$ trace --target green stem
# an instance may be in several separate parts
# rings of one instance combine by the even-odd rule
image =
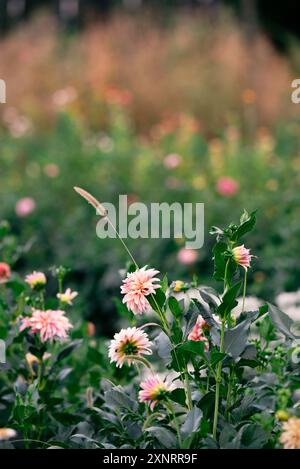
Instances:
[[[229,415],[229,411],[231,404],[231,400],[232,382],[232,371],[230,368],[229,376],[229,380],[227,392],[226,404],[226,408],[225,413],[228,419]]]
[[[170,412],[172,420],[174,421],[174,423],[177,435],[179,447],[180,450],[182,447],[182,440],[180,432],[180,429],[176,416],[173,406],[172,402],[168,399],[165,405],[168,411]]]
[[[44,294],[42,290],[40,293],[40,305],[42,310],[46,309],[45,308]]]
[[[213,437],[216,441],[217,433],[217,429],[218,417],[219,407],[220,387],[221,381],[222,365],[222,361],[220,361],[218,365],[216,376],[216,382],[215,403],[214,411],[213,428]],[[220,353],[223,353],[224,342],[225,328],[225,323],[226,321],[224,317],[222,320],[221,334],[220,337]]]
[[[247,270],[245,269],[244,279],[243,294],[242,310],[242,314],[244,312],[245,302],[246,293],[247,285]]]
[[[187,366],[184,373],[184,382],[186,398],[186,403],[189,410],[191,410],[193,406],[192,402],[190,386],[189,385],[189,376],[187,368]]]

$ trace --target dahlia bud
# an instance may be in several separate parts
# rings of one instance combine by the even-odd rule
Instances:
[[[241,266],[246,270],[250,267],[251,258],[253,257],[250,253],[250,249],[246,249],[243,245],[236,247],[232,249],[233,258],[237,264]]]

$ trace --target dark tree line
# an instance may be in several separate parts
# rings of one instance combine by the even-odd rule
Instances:
[[[168,13],[174,9],[187,8],[193,9],[198,8],[214,9],[223,3],[232,6],[244,22],[260,24],[279,47],[284,47],[290,34],[300,36],[300,2],[296,0],[286,0],[282,2],[275,0],[0,0],[0,29],[2,33],[13,27],[21,21],[29,18],[33,12],[42,7],[48,7],[65,25],[79,27],[83,24],[86,17],[98,17],[106,19],[112,10],[120,8],[132,11],[145,8],[157,10],[160,14],[164,12]]]

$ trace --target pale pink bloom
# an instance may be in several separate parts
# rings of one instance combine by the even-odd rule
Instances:
[[[0,284],[4,283],[8,281],[11,275],[11,272],[10,267],[7,263],[3,262],[0,262]]]
[[[180,155],[173,153],[172,154],[168,154],[164,159],[164,166],[168,169],[174,169],[178,167],[181,163],[182,159]]]
[[[0,428],[0,441],[8,440],[9,439],[14,438],[17,434],[17,433],[14,429],[8,428]]]
[[[156,375],[145,379],[140,385],[141,389],[139,392],[139,402],[149,403],[151,411],[152,411],[157,403],[165,398],[171,390],[171,388],[168,384],[164,382]]]
[[[178,253],[177,256],[177,260],[182,264],[188,265],[192,264],[196,262],[198,258],[198,253],[196,250],[184,248],[181,248]]]
[[[21,198],[16,204],[15,210],[17,215],[20,217],[25,217],[32,213],[34,211],[36,207],[36,203],[33,198],[29,197],[24,197],[26,198]]]
[[[239,183],[235,180],[233,178],[227,177],[221,177],[218,181],[216,187],[217,192],[221,195],[231,197],[229,196],[233,196],[238,192],[239,188]]]
[[[78,296],[78,292],[74,291],[73,291],[69,288],[63,293],[59,293],[57,294],[57,298],[63,303],[65,303],[70,305],[74,304],[72,302],[74,298],[75,298]]]
[[[67,87],[56,91],[53,95],[52,98],[53,104],[57,107],[63,107],[77,99],[78,93],[77,95],[77,90],[71,86],[67,86]]]
[[[58,166],[57,165],[53,163],[49,163],[44,166],[44,172],[48,177],[53,178],[57,177],[58,176],[60,171]]]
[[[44,273],[42,272],[37,272],[35,271],[30,274],[28,274],[25,278],[25,282],[28,283],[31,288],[35,288],[43,286],[46,284],[46,277]]]
[[[123,280],[123,284],[121,287],[121,293],[125,295],[123,299],[123,303],[125,303],[129,310],[130,310],[135,314],[141,314],[148,311],[150,309],[149,304],[146,297],[151,294],[155,294],[155,290],[161,286],[158,284],[153,283],[155,282],[159,282],[159,279],[154,276],[160,272],[154,269],[147,269],[147,266],[144,267],[131,273],[128,273],[126,278]]]
[[[188,340],[195,341],[203,341],[204,345],[205,351],[209,351],[209,342],[207,338],[204,334],[204,330],[210,329],[210,327],[206,321],[199,315],[197,319],[196,323],[193,328],[188,337]]]
[[[147,333],[140,329],[135,327],[131,328],[123,329],[118,333],[114,334],[114,339],[110,343],[109,350],[108,354],[111,362],[115,362],[117,367],[121,368],[126,360],[128,365],[131,365],[134,360],[132,356],[140,357],[143,355],[152,355],[151,346],[151,342],[149,341]],[[128,358],[129,355],[132,358]]]
[[[39,334],[41,342],[44,342],[48,340],[52,342],[57,339],[66,339],[68,336],[68,331],[73,327],[69,320],[65,315],[65,312],[61,310],[48,310],[44,311],[40,310],[33,310],[32,316],[22,318],[21,322],[20,331],[22,331],[28,328],[32,334]]]
[[[250,267],[251,258],[254,256],[250,254],[250,249],[246,249],[243,245],[236,247],[232,249],[234,261],[241,266],[246,270]]]
[[[282,427],[283,431],[280,437],[280,441],[283,445],[284,449],[300,449],[300,419],[296,417],[291,417],[288,421],[284,423]]]

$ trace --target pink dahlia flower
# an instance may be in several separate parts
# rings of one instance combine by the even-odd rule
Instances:
[[[160,272],[153,269],[147,269],[146,266],[140,269],[139,269],[132,273],[128,273],[121,287],[121,293],[125,295],[123,301],[131,311],[135,314],[141,314],[149,310],[149,305],[148,301],[146,297],[151,294],[155,294],[155,289],[159,288],[159,284],[155,284],[154,282],[159,282],[159,279],[154,276]]]
[[[69,320],[65,315],[65,312],[61,310],[48,310],[44,311],[40,310],[33,310],[32,316],[22,318],[20,329],[22,331],[28,328],[32,334],[39,334],[41,342],[45,342],[49,340],[51,342],[57,339],[66,339],[68,336],[68,331],[73,327]]]
[[[33,199],[29,197],[24,197],[26,198],[21,198],[16,204],[15,210],[17,215],[22,218],[27,216],[32,213],[35,209],[36,207],[36,203]]]
[[[177,259],[181,264],[188,265],[192,264],[196,262],[198,258],[198,253],[196,250],[184,248],[181,248],[178,253],[177,255]]]
[[[250,267],[251,258],[254,256],[250,254],[250,249],[246,249],[243,245],[236,247],[232,249],[234,261],[241,266],[246,270]]]
[[[111,362],[115,362],[117,367],[121,368],[126,360],[129,366],[134,361],[133,356],[140,357],[143,355],[152,355],[151,346],[151,342],[149,341],[147,333],[140,329],[135,327],[123,329],[118,333],[115,334],[113,339],[110,344],[108,354]]]
[[[11,272],[10,267],[7,263],[3,262],[0,262],[0,284],[8,281],[11,275]]]
[[[157,403],[165,398],[171,390],[170,386],[164,382],[157,376],[152,376],[146,379],[140,385],[141,389],[139,392],[139,402],[149,403],[151,411],[152,411]]]
[[[239,183],[235,180],[229,177],[221,177],[218,181],[216,187],[217,192],[221,195],[226,197],[230,197],[235,195],[238,192],[239,188]]]
[[[199,315],[197,319],[196,323],[193,328],[188,337],[188,340],[195,341],[203,341],[204,345],[205,351],[209,351],[209,343],[207,338],[204,334],[204,330],[206,330],[210,329],[210,327],[206,321]]]
[[[300,449],[300,419],[296,417],[291,417],[288,421],[284,423],[282,427],[283,431],[280,437],[280,441],[285,449]]]
[[[28,274],[25,278],[25,282],[32,288],[38,288],[44,286],[46,283],[46,277],[44,273],[42,272],[37,272],[35,271],[30,274]]]

